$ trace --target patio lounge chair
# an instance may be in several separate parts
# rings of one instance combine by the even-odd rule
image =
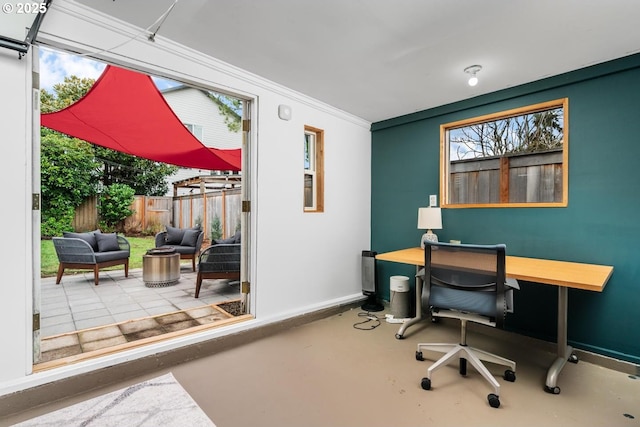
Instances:
[[[180,259],[191,259],[193,271],[196,271],[196,259],[200,253],[204,234],[200,227],[188,228],[178,228],[167,226],[165,231],[157,233],[155,237],[155,247],[173,247],[180,255]]]
[[[56,284],[59,284],[65,269],[82,269],[94,271],[94,282],[97,287],[99,283],[99,269],[117,265],[124,264],[125,277],[128,277],[130,246],[126,238],[110,233],[102,233],[98,230],[94,232],[78,233],[63,233],[63,237],[56,237],[52,239],[59,263],[56,280]]]
[[[198,298],[203,279],[228,279],[236,281],[240,281],[240,263],[241,253],[240,232],[228,239],[220,240],[214,240],[214,244],[205,249],[200,255],[198,265],[198,270],[196,282],[195,298]]]

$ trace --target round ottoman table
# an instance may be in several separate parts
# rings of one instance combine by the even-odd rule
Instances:
[[[147,254],[143,255],[143,281],[147,287],[162,287],[175,285],[180,280],[180,254],[176,252],[174,248],[162,248],[162,247],[147,251]]]

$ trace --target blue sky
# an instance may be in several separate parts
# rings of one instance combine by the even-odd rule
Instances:
[[[65,77],[73,75],[82,78],[87,78],[98,79],[107,64],[81,56],[69,54],[62,52],[41,47],[39,48],[40,64],[40,87],[51,93],[54,85],[63,82]],[[173,81],[157,78],[152,76],[152,78],[158,88],[161,90],[178,85],[178,83]]]

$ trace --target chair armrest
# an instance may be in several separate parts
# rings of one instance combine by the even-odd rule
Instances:
[[[200,259],[206,262],[205,256],[209,255],[214,256],[221,254],[236,254],[239,258],[241,249],[241,243],[235,244],[216,244],[209,246],[202,251],[200,255]]]
[[[117,235],[118,243],[120,250],[124,250],[130,253],[130,244],[128,240],[123,236]]]
[[[95,264],[96,262],[94,250],[89,243],[82,239],[76,238],[55,237],[52,239],[59,262],[64,263],[78,263]]]
[[[155,237],[155,247],[159,247],[167,245],[166,244],[166,239],[167,233],[166,231],[162,231],[162,232],[157,233]]]
[[[200,252],[204,237],[204,233],[205,232],[201,231],[197,239],[196,244],[196,252],[195,250],[196,257]]]

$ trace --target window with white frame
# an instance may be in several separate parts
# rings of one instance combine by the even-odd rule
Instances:
[[[184,123],[185,127],[200,141],[203,142],[204,140],[204,130],[203,126],[199,125]]]
[[[304,132],[304,212],[324,212],[324,184],[323,186],[324,176],[324,152],[323,139],[324,131],[310,126],[305,126]]]

